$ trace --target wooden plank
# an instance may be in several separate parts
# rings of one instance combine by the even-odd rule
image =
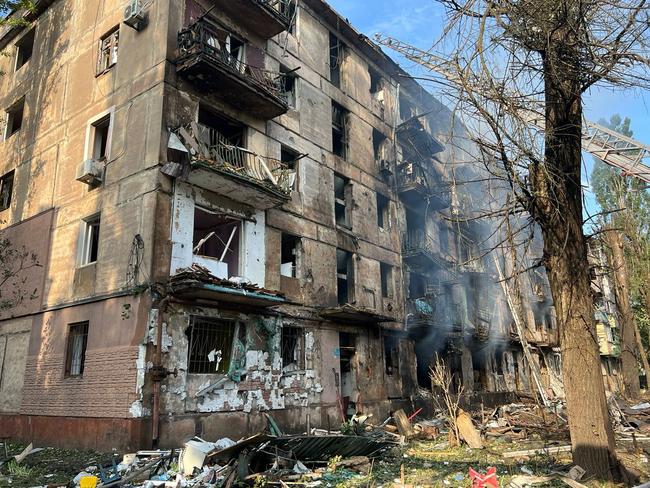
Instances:
[[[407,416],[404,411],[401,409],[394,412],[393,417],[395,421],[398,430],[400,434],[408,438],[413,434],[411,424]]]
[[[516,451],[504,452],[501,457],[508,458],[513,458],[530,456],[538,454],[551,454],[565,452],[571,452],[572,449],[570,445],[560,446],[544,448]]]
[[[460,409],[459,414],[456,420],[456,424],[461,438],[467,443],[470,448],[475,449],[479,449],[483,448],[480,434],[474,426],[470,415]]]

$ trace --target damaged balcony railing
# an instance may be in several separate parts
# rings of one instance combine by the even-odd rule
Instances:
[[[432,168],[431,170],[426,170],[421,163],[407,162],[400,164],[397,170],[397,183],[398,191],[405,197],[410,193],[417,193],[419,197],[410,196],[413,198],[428,198],[435,208],[441,209],[449,207],[452,202],[451,185],[439,174]]]
[[[244,177],[260,184],[270,185],[287,195],[292,191],[295,181],[295,171],[291,170],[283,163],[276,159],[259,155],[247,149],[232,144],[220,133],[216,129],[197,123],[192,123],[189,128],[184,127],[178,130],[178,135],[192,156],[193,160],[201,161],[220,170]]]
[[[294,15],[296,6],[294,0],[254,0],[254,2],[264,8],[269,9],[274,11],[276,15],[280,17],[285,24],[289,24],[293,19],[292,19]]]
[[[217,67],[230,72],[240,77],[244,77],[277,98],[282,99],[282,73],[274,72],[247,63],[242,60],[245,45],[241,45],[237,50],[230,47],[232,41],[224,40],[224,35],[219,35],[218,30],[207,20],[203,19],[195,22],[178,33],[179,65],[184,59],[194,56],[202,55]],[[225,38],[229,39],[231,35],[227,34]]]

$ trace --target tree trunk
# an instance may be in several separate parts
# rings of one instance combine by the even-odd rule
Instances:
[[[614,294],[620,322],[621,356],[621,364],[624,387],[624,395],[630,399],[638,399],[640,392],[638,365],[638,349],[636,337],[636,327],[630,303],[630,290],[628,272],[624,252],[622,234],[615,230],[609,230],[606,239],[610,249],[611,263],[613,270]]]
[[[581,160],[582,111],[579,81],[572,79],[579,70],[579,57],[570,51],[572,44],[566,38],[567,33],[558,29],[550,40],[544,57],[545,105],[546,130],[544,163],[531,169],[531,181],[534,199],[531,214],[542,229],[545,260],[558,321],[568,421],[573,451],[573,460],[591,475],[603,479],[612,479],[616,462],[613,433],[607,407],[595,323],[587,256],[587,248],[582,225]]]

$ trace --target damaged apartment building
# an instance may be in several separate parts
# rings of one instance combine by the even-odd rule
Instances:
[[[383,420],[394,408],[413,410],[423,390],[430,389],[428,367],[438,354],[443,357],[467,392],[496,396],[536,389],[531,373],[549,392],[558,369],[557,333],[545,275],[531,273],[521,285],[523,331],[517,332],[506,294],[496,283],[498,267],[482,248],[484,230],[476,221],[460,218],[472,203],[451,161],[458,156],[452,136],[453,115],[322,0],[150,0],[39,0],[35,12],[12,12],[27,19],[26,26],[6,25],[0,36],[1,47],[12,55],[0,58],[0,102],[5,113],[0,180],[2,232],[19,257],[9,288],[3,288],[0,315],[0,432],[42,444],[103,448],[174,445],[197,433],[211,439],[261,430],[268,411],[286,431],[300,431],[309,426],[336,429],[352,412],[363,411]]]

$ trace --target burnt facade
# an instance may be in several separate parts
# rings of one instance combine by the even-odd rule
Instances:
[[[2,150],[2,188],[12,185],[2,214],[5,237],[38,258],[38,266],[20,271],[9,285],[22,290],[21,299],[1,311],[0,430],[41,443],[107,448],[148,444],[174,445],[197,433],[210,438],[256,431],[265,424],[264,412],[270,412],[288,432],[308,425],[335,429],[350,412],[365,411],[383,419],[394,408],[413,409],[418,390],[428,388],[428,366],[437,354],[445,358],[467,393],[501,393],[536,389],[530,369],[551,394],[557,371],[557,333],[544,274],[526,275],[517,286],[524,330],[516,334],[510,303],[498,282],[498,263],[508,272],[507,256],[495,261],[485,240],[486,229],[474,219],[466,219],[476,190],[462,184],[474,171],[456,140],[459,126],[450,111],[407,77],[399,67],[320,0],[231,2],[219,0],[170,0],[151,2],[125,23],[123,1],[58,0],[39,3],[28,27],[6,29],[1,42],[13,54],[1,60],[0,93],[7,121]]]

